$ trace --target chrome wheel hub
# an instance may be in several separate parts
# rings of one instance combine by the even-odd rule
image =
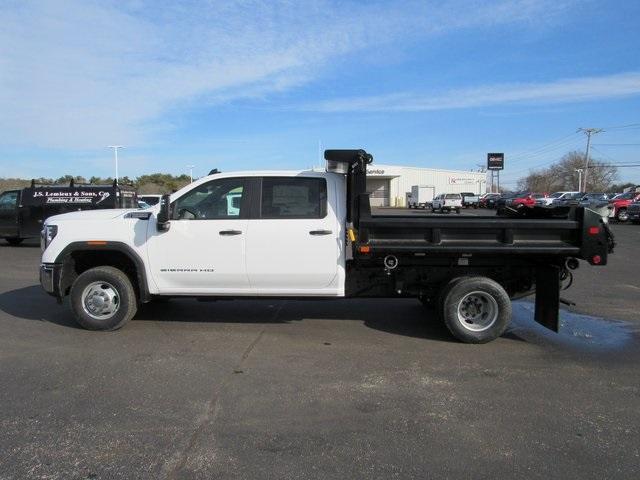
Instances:
[[[118,311],[120,304],[120,299],[117,290],[110,284],[106,282],[93,282],[85,288],[82,294],[82,303],[84,311],[90,316],[95,319],[104,320],[111,318]]]
[[[488,329],[497,321],[499,308],[497,302],[493,296],[485,292],[479,291],[469,293],[462,298],[458,305],[458,320],[463,327],[474,332],[480,332]]]

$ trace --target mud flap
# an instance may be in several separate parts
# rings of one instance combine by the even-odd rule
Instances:
[[[556,332],[559,330],[559,314],[560,292],[560,282],[559,267],[550,265],[538,267],[536,274],[535,320],[538,323]]]

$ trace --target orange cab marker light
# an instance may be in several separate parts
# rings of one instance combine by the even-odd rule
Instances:
[[[370,246],[366,245],[363,245],[359,247],[360,254],[361,253],[370,253]]]
[[[107,245],[107,242],[105,241],[87,241],[86,243],[89,245],[95,246],[100,245]]]
[[[588,232],[589,235],[598,235],[600,231],[599,227],[595,226],[591,226],[593,227],[589,227]]]

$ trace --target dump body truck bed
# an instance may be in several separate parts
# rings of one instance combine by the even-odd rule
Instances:
[[[374,216],[368,219],[360,219],[360,229],[366,229],[369,246],[376,251],[405,251],[431,253],[441,252],[462,253],[511,254],[526,255],[536,253],[558,255],[579,255],[581,226],[579,221],[565,220],[531,219],[513,219],[494,217],[424,217]]]

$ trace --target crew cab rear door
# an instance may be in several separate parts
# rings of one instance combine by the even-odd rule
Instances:
[[[339,278],[338,271],[342,253],[343,231],[340,227],[336,210],[335,186],[322,176],[268,177],[261,178],[259,204],[255,217],[249,220],[246,252],[247,270],[251,287],[256,289],[258,295],[323,295],[332,296],[339,295],[344,289],[344,282]],[[334,201],[327,201],[332,196]]]

